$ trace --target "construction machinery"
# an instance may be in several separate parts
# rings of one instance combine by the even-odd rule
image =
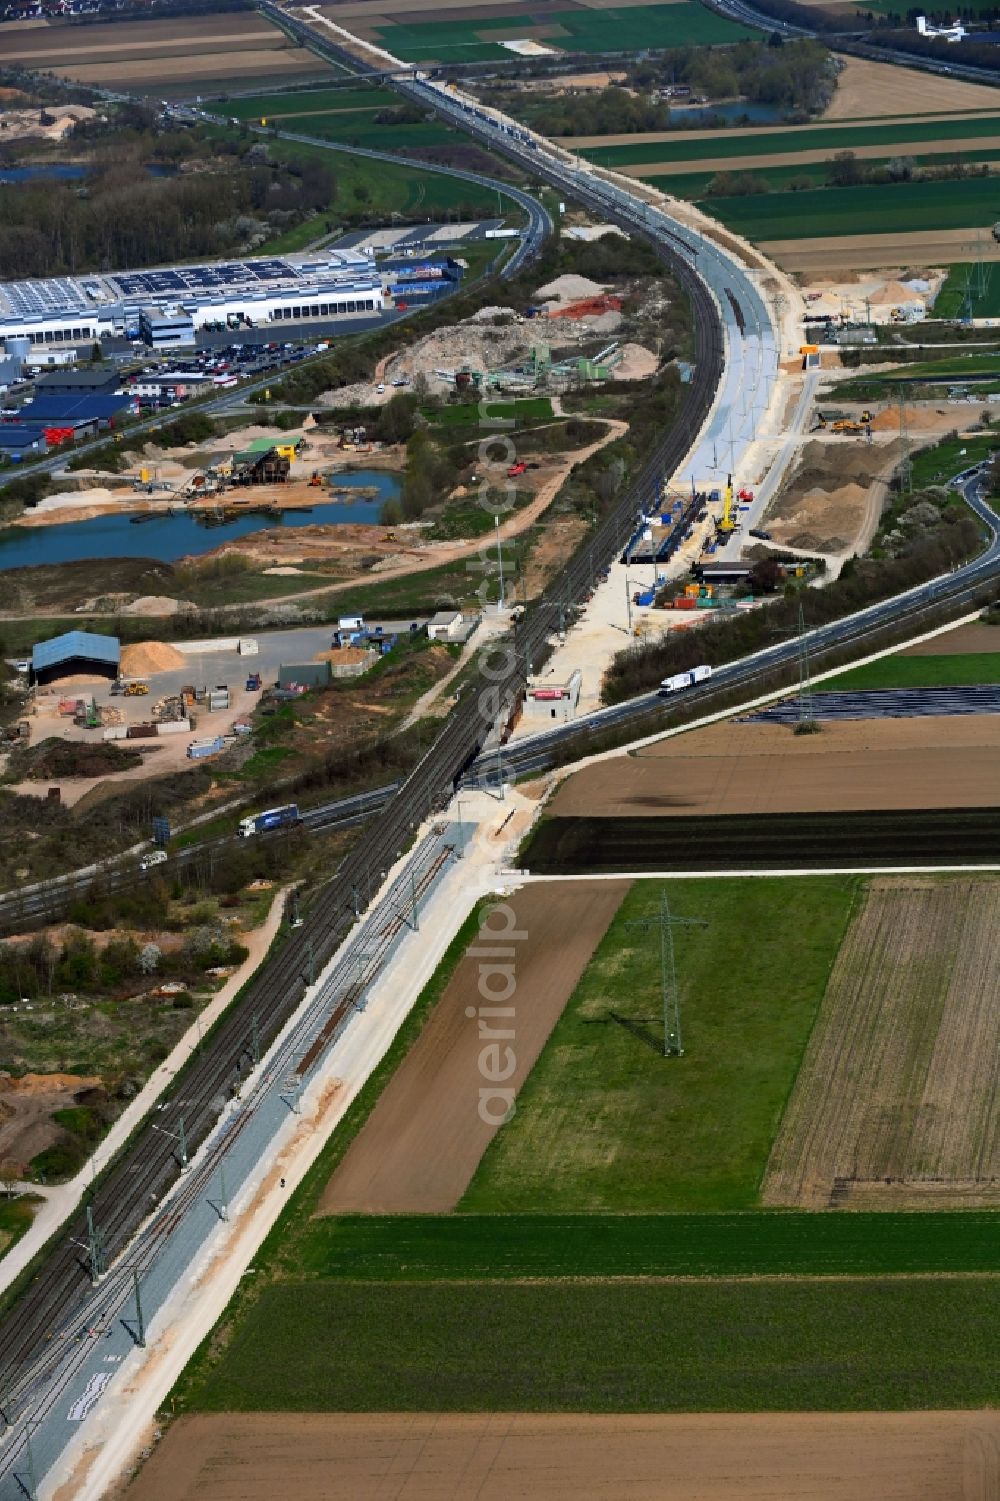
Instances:
[[[732,477],[730,473],[727,477],[727,483],[724,495],[722,516],[717,523],[717,531],[720,536],[729,537],[735,529],[736,523],[734,517],[734,497]]]
[[[832,432],[844,435],[856,435],[861,433],[864,429],[864,423],[853,419],[845,418],[832,423],[831,428]]]
[[[124,695],[128,697],[148,695],[150,690],[147,682],[140,680],[128,682],[124,689]]]

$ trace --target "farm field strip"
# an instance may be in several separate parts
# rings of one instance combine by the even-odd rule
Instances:
[[[893,64],[848,56],[841,59],[842,66],[834,96],[824,116],[825,121],[853,118],[868,118],[912,114],[914,91],[914,78],[911,71]],[[975,108],[996,109],[996,91],[988,85],[971,83],[951,77],[922,74],[919,87],[922,113],[927,114]],[[852,17],[855,7],[853,2],[849,7]]]
[[[900,241],[898,235],[887,233],[839,236],[834,239],[813,238],[806,223],[803,236],[792,239],[771,240],[763,238],[759,241],[761,248],[787,270],[805,274],[826,276],[838,271],[864,270],[900,265]],[[978,243],[973,227],[963,229],[910,231],[906,241],[907,263],[923,266],[946,266],[978,252]],[[1000,245],[987,235],[981,239],[983,259],[989,263],[1000,262]],[[989,308],[983,307],[980,316],[991,316]]]
[[[813,189],[795,192],[700,200],[700,206],[730,228],[767,245],[796,238],[832,237],[882,234],[887,243],[889,235],[914,234],[916,242],[898,243],[887,264],[899,264],[902,248],[910,262],[922,255],[919,238],[931,231],[980,228],[990,225],[996,218],[997,184],[992,177],[974,176],[969,178],[853,187]],[[965,243],[971,248],[973,237],[967,234]]]
[[[345,1216],[311,1221],[301,1241],[300,1268],[306,1276],[378,1282],[437,1280],[498,1280],[548,1278],[790,1277],[993,1272],[1000,1270],[997,1222],[993,1211],[823,1214],[767,1210],[736,1213],[656,1214],[529,1214]]]
[[[872,881],[840,951],[823,1005],[772,1151],[764,1187],[764,1202],[816,1208],[827,1204],[838,1180],[847,1195],[854,1180],[878,1187],[877,1200],[889,1208],[897,1196],[908,1205],[919,1201],[921,1181],[928,1181],[935,1202],[1000,1204],[1000,1137],[995,1072],[1000,1050],[1000,1009],[995,1004],[1000,972],[995,936],[1000,914],[1000,882],[933,882],[888,878]]]
[[[129,1501],[199,1501],[207,1495],[264,1501],[288,1491],[300,1501],[386,1501],[389,1471],[393,1497],[475,1497],[477,1501],[510,1501],[514,1496],[543,1501],[595,1501],[616,1495],[660,1501],[667,1497],[721,1501],[732,1496],[732,1477],[738,1473],[740,1501],[870,1501],[876,1495],[888,1501],[974,1501],[961,1480],[973,1454],[996,1444],[996,1417],[987,1413],[935,1412],[918,1414],[636,1415],[412,1414],[262,1414],[189,1416],[172,1423],[127,1493]]]
[[[544,22],[510,15],[424,22],[398,21],[367,17],[364,26],[353,28],[388,48],[395,55],[407,62],[510,58],[511,53],[497,44],[502,40],[536,36],[555,48],[576,52],[600,52],[635,48],[723,43],[758,34],[752,29],[724,18],[690,0],[672,0],[666,5],[637,4],[614,10],[585,8],[546,9]]]
[[[994,866],[1000,857],[1000,807],[954,806],[922,809],[918,812],[894,810],[680,816],[669,818],[629,817],[553,817],[539,826],[522,860],[531,873],[548,876],[692,871],[717,872],[759,871],[763,872],[876,870],[881,867]]]
[[[177,1411],[426,1412],[615,1412],[861,1411],[992,1406],[997,1398],[996,1350],[1000,1339],[1000,1277],[967,1277],[655,1282],[431,1282],[382,1284],[331,1280],[304,1281],[288,1277],[264,1286],[212,1359],[197,1365],[179,1393]]]
[[[527,889],[515,893],[490,921],[454,972],[428,1022],[344,1156],[320,1201],[318,1213],[436,1211],[453,1208],[464,1192],[516,1093],[520,1091],[575,985],[628,889],[628,882],[554,884],[541,894]],[[505,947],[509,954],[509,1020],[492,1023],[479,1015],[489,993],[499,996],[498,979],[508,988],[496,953],[491,965],[489,951]],[[505,1088],[489,1090],[482,1069],[483,1049],[495,1052]],[[517,942],[500,937],[505,928],[518,934]],[[483,1041],[496,1034],[501,1042]],[[491,968],[495,979],[482,977]]]
[[[939,649],[931,653],[900,654],[883,658],[824,681],[822,691],[934,687],[958,685],[1000,684],[1000,652],[984,650],[974,652],[950,654],[940,649],[940,638],[935,638],[934,643]],[[1000,358],[996,366],[1000,375]]]
[[[310,90],[301,89],[205,103],[206,110],[223,117],[251,121],[265,117],[269,119],[300,115],[349,111],[367,112],[396,106],[399,100],[388,90],[373,87],[368,89],[355,88]]]
[[[772,156],[790,152],[817,151],[831,155],[846,150],[859,151],[861,147],[884,147],[892,155],[912,144],[932,142],[944,149],[960,150],[966,141],[992,136],[995,143],[1000,116],[992,115],[860,125],[853,124],[777,127],[762,131],[711,132],[692,140],[689,132],[664,132],[632,136],[612,146],[607,138],[566,139],[569,148],[587,145],[586,156],[597,164],[614,167],[661,161],[693,162],[725,155],[731,163],[743,158]]]
[[[846,925],[855,890],[853,878],[819,877],[796,881],[724,879],[670,883],[670,908],[679,916],[705,920],[707,926],[679,929],[675,935],[678,968],[683,978],[683,1058],[664,1058],[659,936],[628,927],[659,912],[660,886],[643,881],[633,886],[584,972],[519,1096],[517,1113],[493,1139],[458,1209],[463,1213],[715,1211],[753,1208],[774,1135]],[[528,886],[527,893],[537,903],[544,887]],[[728,986],[729,974],[741,976],[739,986]]]
[[[829,162],[830,154],[824,151],[780,152],[769,159],[769,166],[746,169],[746,175],[758,181],[771,182],[779,180],[775,175],[784,169],[821,166]],[[623,175],[644,180],[654,178],[692,178],[698,175],[691,172],[687,161],[656,161],[622,168]],[[996,135],[966,142],[963,149],[973,154],[977,162],[1000,160]],[[940,165],[939,155],[954,155],[954,146],[950,142],[924,143],[922,154],[911,156],[916,165]],[[892,159],[892,153],[887,155],[884,146],[859,147],[855,152],[856,157],[871,165],[882,165]],[[699,171],[707,178],[719,172],[730,172],[734,170],[732,158],[716,157],[702,162]],[[800,175],[785,171],[782,176]]]

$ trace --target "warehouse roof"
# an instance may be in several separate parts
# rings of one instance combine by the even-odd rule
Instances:
[[[102,662],[117,667],[120,661],[120,644],[118,638],[79,630],[74,630],[35,644],[32,651],[32,667],[36,671],[79,657]]]
[[[44,439],[44,428],[39,424],[32,425],[20,423],[0,423],[0,449],[18,451],[28,448]]]
[[[121,381],[120,373],[114,366],[97,366],[84,369],[60,370],[47,373],[36,380],[34,389],[44,395],[72,390],[84,394],[90,392],[102,393],[113,391]]]
[[[24,419],[30,422],[70,421],[79,422],[110,419],[130,405],[132,398],[128,395],[95,395],[83,393],[78,395],[65,395],[39,396],[23,406],[21,410]]]

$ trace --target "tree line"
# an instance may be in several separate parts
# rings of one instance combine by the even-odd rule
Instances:
[[[515,84],[492,85],[485,95],[488,102],[512,109],[534,128],[549,136],[598,135],[703,127],[707,120],[679,121],[674,118],[669,100],[659,96],[667,89],[682,84],[695,96],[716,100],[739,98],[771,106],[785,119],[806,118],[821,111],[829,102],[836,86],[836,64],[825,47],[808,39],[777,45],[749,40],[733,46],[676,49],[628,68],[622,86],[557,95],[523,94]]]

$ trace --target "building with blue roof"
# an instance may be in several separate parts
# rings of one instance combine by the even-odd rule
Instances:
[[[62,426],[94,425],[99,428],[111,426],[116,416],[128,410],[135,400],[128,392],[106,395],[82,393],[78,395],[40,395],[24,405],[20,412],[21,420],[33,425]]]
[[[0,457],[19,462],[24,456],[44,454],[47,450],[47,443],[44,428],[38,425],[10,422],[12,423],[0,423]]]
[[[45,684],[70,676],[92,677],[95,682],[103,679],[112,680],[118,678],[121,652],[119,638],[78,630],[73,630],[34,645],[32,652],[31,681],[37,684]]]

